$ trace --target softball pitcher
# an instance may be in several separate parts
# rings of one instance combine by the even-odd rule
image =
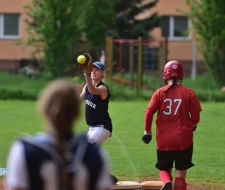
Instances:
[[[187,170],[193,166],[192,160],[193,148],[193,134],[200,120],[200,113],[202,110],[198,99],[194,91],[182,85],[183,75],[183,68],[180,62],[174,60],[167,63],[164,68],[164,73],[163,75],[166,85],[155,92],[152,97],[145,112],[144,136],[142,138],[143,142],[147,144],[151,141],[152,135],[152,122],[153,116],[157,111],[156,124],[157,160],[156,167],[160,172],[160,177],[164,185],[160,190],[171,190],[174,185],[174,190],[186,190],[186,181],[185,181]],[[175,164],[175,182],[173,186],[172,180],[172,172],[173,164]]]
[[[107,139],[111,136],[112,132],[112,127],[113,129],[112,122],[110,116],[108,112],[108,106],[110,97],[110,93],[108,87],[101,81],[104,77],[105,73],[105,67],[103,63],[99,62],[94,62],[93,64],[93,68],[91,72],[91,81],[88,74],[84,72],[85,79],[86,83],[85,87],[83,82],[80,86],[78,83],[75,83],[75,87],[76,87],[78,91],[82,91],[80,95],[80,97],[81,101],[85,100],[85,112],[86,122],[89,127],[89,130],[87,134],[88,141],[93,144],[97,144],[99,146]],[[112,180],[113,180],[115,184],[118,181],[116,177],[112,175]]]

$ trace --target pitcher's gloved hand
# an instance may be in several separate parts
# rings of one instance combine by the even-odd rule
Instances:
[[[82,63],[77,62],[79,66],[83,71],[85,73],[89,75],[90,75],[91,71],[92,73],[93,65],[93,60],[90,54],[88,53],[84,53],[83,56],[85,56],[86,59],[85,63],[81,64]]]
[[[142,136],[142,141],[146,144],[147,144],[151,141],[152,137],[151,133],[146,131],[145,130],[143,137]]]

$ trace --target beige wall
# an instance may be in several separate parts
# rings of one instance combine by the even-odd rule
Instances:
[[[168,39],[168,51],[167,60],[176,60],[180,61],[183,65],[185,74],[185,76],[190,76],[193,59],[193,44],[192,33],[190,33],[190,38],[186,40],[174,40]],[[145,18],[151,15],[156,12],[158,13],[158,16],[176,16],[183,15],[182,13],[177,10],[179,9],[185,11],[186,11],[190,8],[185,4],[185,0],[159,0],[155,7],[152,8],[139,15],[137,18],[140,19]],[[202,73],[206,71],[207,70],[202,60],[202,56],[198,50],[196,54],[197,68],[197,73]],[[160,27],[158,27],[153,29],[150,33],[150,35],[154,37],[154,39],[159,40],[165,40],[162,36],[162,32]],[[148,2],[152,0],[144,0]]]
[[[155,7],[150,8],[152,9],[147,10],[142,14],[141,14],[139,18],[149,16],[153,13],[157,12],[160,16],[163,15],[174,15],[172,16],[178,15],[182,15],[176,9],[178,8],[182,10],[188,10],[188,8],[185,3],[185,0],[158,0],[158,2]],[[152,1],[150,0],[146,0],[146,2]]]
[[[0,37],[0,60],[6,61],[3,63],[7,63],[7,61],[17,61],[23,58],[29,58],[30,56],[31,51],[33,50],[31,47],[23,49],[25,48],[23,47],[15,44],[15,39],[1,39]],[[29,4],[31,0],[0,0],[0,14],[5,13],[16,13],[21,14],[20,19],[21,22],[20,27],[20,38],[18,39],[25,39],[27,35],[26,36],[25,29],[26,25],[25,21],[27,18],[27,17],[23,12],[23,7],[27,4]],[[0,64],[0,68],[1,70],[1,66]]]
[[[175,40],[169,40],[168,43],[168,60],[177,59],[177,60],[186,61],[192,61],[193,53],[193,45],[192,34],[190,34],[190,39],[188,40],[179,41]],[[178,9],[186,11],[190,8],[185,4],[185,0],[159,0],[155,8],[150,11],[151,15],[154,12],[158,12],[159,16],[164,16],[162,15],[169,16],[174,16],[183,15],[182,13],[178,11]],[[151,34],[154,36],[158,39],[162,39],[161,36],[161,29],[157,28],[159,29],[154,29]],[[198,51],[197,53],[197,60],[200,61],[202,60],[202,56]]]
[[[159,15],[182,15],[182,14],[175,10],[178,8],[182,10],[188,10],[188,8],[185,3],[185,0],[159,0],[157,4],[154,8],[152,8],[150,13],[155,12],[157,11]]]
[[[187,61],[192,62],[193,52],[193,45],[192,34],[190,34],[190,39],[188,40],[169,40],[168,43],[168,60],[176,59],[182,61]],[[155,7],[150,9],[140,16],[139,18],[143,18],[144,17],[149,16],[154,13],[157,12],[159,16],[176,16],[183,15],[182,13],[177,10],[178,9],[186,11],[190,8],[186,7],[185,0],[159,0]],[[157,28],[153,29],[150,34],[157,40],[163,40],[161,28]],[[198,51],[197,53],[197,60],[200,61],[202,60],[202,56]],[[150,0],[145,0],[148,1]]]

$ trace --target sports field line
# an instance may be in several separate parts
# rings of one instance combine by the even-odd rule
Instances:
[[[112,137],[116,139],[116,140],[119,144],[122,151],[122,152],[127,160],[130,166],[133,171],[134,176],[137,181],[138,179],[137,177],[138,175],[137,171],[133,163],[130,159],[130,155],[129,157],[128,153],[125,148],[123,143],[120,139],[120,138],[115,135],[115,132]]]

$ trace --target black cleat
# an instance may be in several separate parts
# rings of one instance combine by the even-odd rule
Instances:
[[[159,190],[172,190],[172,182],[169,182],[165,183],[161,189]]]
[[[115,176],[110,174],[113,184],[115,184],[119,181],[118,180]]]

